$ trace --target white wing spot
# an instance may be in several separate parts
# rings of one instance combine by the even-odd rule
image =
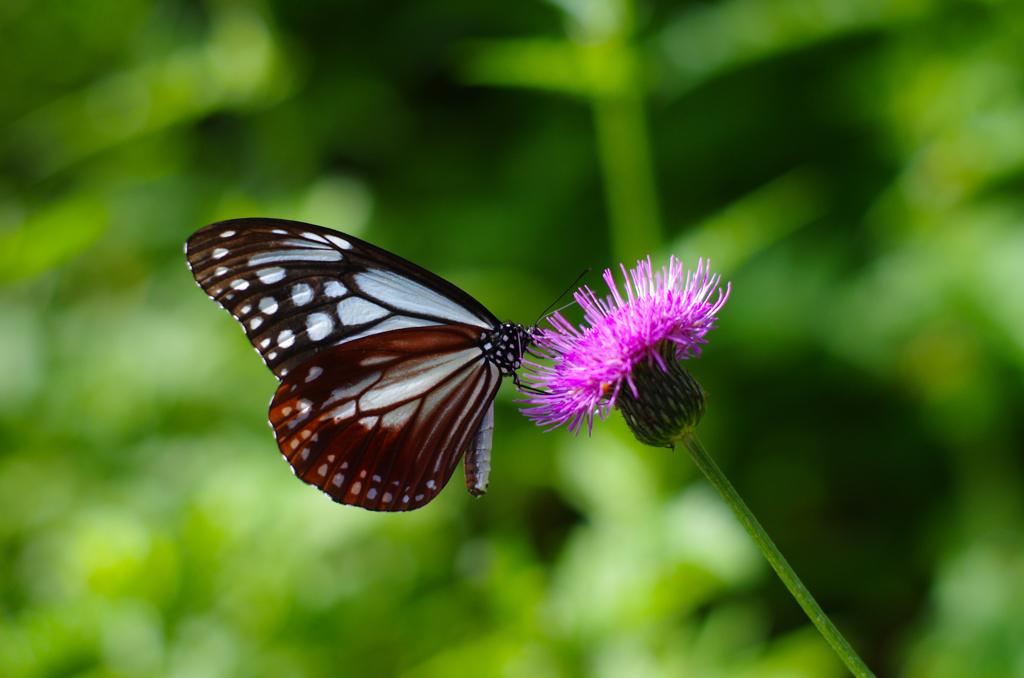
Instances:
[[[367,473],[367,472],[365,469],[361,471],[359,476],[360,478],[361,479],[366,477]]]
[[[426,484],[427,488],[434,490],[436,486],[435,481],[431,479]]]
[[[377,490],[375,488],[371,488],[367,493],[367,499],[371,500],[375,498],[377,494]]]
[[[289,406],[287,406],[282,409],[282,412],[283,416],[289,416],[293,410],[293,408]]]
[[[350,487],[350,493],[354,495],[358,495],[362,488],[361,482],[357,481]]]
[[[278,355],[276,351],[273,351],[268,354],[267,355],[267,359],[272,360],[276,359],[277,355]]]
[[[235,235],[236,232],[233,230],[228,230],[221,233],[219,237],[226,238],[231,237]]]
[[[266,338],[260,342],[260,347],[264,349],[268,347],[271,342],[270,338]]]
[[[239,315],[244,315],[248,314],[251,310],[251,305],[247,304],[239,309]]]
[[[308,448],[304,448],[301,453],[301,456],[302,460],[307,460],[309,456],[309,450]]]
[[[403,496],[402,501],[404,503],[408,503],[409,501],[409,497],[410,496],[407,495]]]
[[[332,298],[337,298],[343,296],[347,291],[345,287],[338,281],[331,280],[326,283],[324,287],[324,292],[327,297]]]
[[[297,306],[302,306],[309,303],[313,298],[313,292],[309,285],[304,283],[294,285],[292,292],[292,301]]]
[[[307,384],[320,376],[323,372],[323,368],[316,366],[311,367],[308,375],[305,380]]]
[[[262,325],[263,321],[262,317],[254,317],[250,322],[250,329],[255,330]]]
[[[382,503],[389,503],[391,502],[393,497],[392,497],[391,493],[387,492],[383,495],[382,499]]]
[[[321,312],[309,314],[306,321],[307,329],[307,333],[310,339],[314,341],[320,341],[329,335],[334,330],[334,322],[328,314]]]
[[[298,410],[301,412],[305,412],[309,410],[312,406],[312,401],[305,399],[300,399],[298,403]]]
[[[315,241],[323,243],[327,242],[323,237],[317,234],[309,232],[304,232],[300,235],[304,238]]]
[[[301,432],[301,436],[303,440],[305,440],[309,438],[311,434],[309,430],[304,428]]]
[[[338,303],[337,312],[342,324],[350,326],[373,322],[388,315],[390,311],[359,297],[350,297]]]
[[[332,478],[332,482],[335,486],[339,487],[343,484],[344,480],[344,475],[340,473],[336,473]]]
[[[260,311],[267,315],[271,315],[277,312],[279,305],[274,297],[265,297],[260,300],[259,305]]]
[[[229,267],[221,266],[216,268],[213,276],[217,277],[225,275],[229,271]]]
[[[278,267],[271,267],[269,268],[261,269],[257,271],[257,276],[263,284],[272,284],[284,279],[286,272],[284,268]]]
[[[284,230],[280,229],[273,229],[270,233],[281,235],[288,235],[288,232]]]
[[[347,469],[348,467],[348,462],[346,461],[345,463],[344,461],[340,468],[343,470]]]
[[[212,257],[215,259],[221,259],[229,253],[229,250],[225,248],[216,248],[212,253]]]
[[[325,237],[339,247],[343,249],[348,250],[352,248],[351,243],[339,237],[333,235],[329,235]]]
[[[424,498],[425,495],[423,494],[419,494],[414,497],[415,501],[419,502],[420,501]]]
[[[374,482],[378,482],[378,484],[381,480],[381,478],[379,475],[375,475],[372,477],[372,481]]]
[[[290,447],[294,450],[298,447],[299,443],[298,439],[293,439],[290,443]]]
[[[329,456],[328,454],[327,460],[329,463],[333,463],[336,457],[336,455],[334,454],[330,454]]]
[[[319,467],[317,471],[318,475],[323,476],[325,476],[328,470],[328,464],[324,463]]]
[[[293,332],[290,330],[284,330],[279,333],[277,340],[278,348],[286,349],[292,346],[295,342],[295,338]]]

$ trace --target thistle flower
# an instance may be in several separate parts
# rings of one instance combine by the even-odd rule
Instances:
[[[704,411],[704,392],[678,361],[697,355],[730,292],[728,284],[724,292],[719,287],[720,275],[712,275],[701,259],[695,274],[685,273],[682,264],[672,256],[668,267],[654,273],[649,257],[629,272],[623,265],[626,299],[622,297],[610,269],[602,275],[612,294],[602,300],[586,286],[573,295],[584,312],[586,324],[577,329],[558,312],[549,319],[553,329],[545,329],[536,336],[537,353],[554,362],[550,366],[526,361],[525,381],[538,392],[521,401],[534,406],[521,411],[540,425],[555,428],[565,423],[576,434],[585,420],[590,431],[595,416],[605,419],[612,408],[620,409],[637,438],[650,445],[669,446],[694,428]],[[717,288],[718,297],[711,299]]]
[[[622,298],[610,269],[603,276],[612,294],[601,300],[586,286],[573,296],[584,311],[586,324],[577,329],[556,312],[550,320],[552,328],[535,333],[536,353],[553,362],[548,366],[525,361],[525,375],[531,397],[521,401],[534,406],[521,411],[540,425],[555,427],[565,424],[577,434],[585,420],[591,430],[595,416],[604,419],[613,407],[621,410],[634,435],[646,445],[671,446],[680,441],[701,470],[725,500],[798,603],[855,677],[875,678],[815,600],[693,432],[707,404],[703,391],[680,361],[697,355],[730,292],[730,285],[719,289],[720,276],[712,274],[701,259],[695,274],[684,273],[683,265],[673,257],[668,266],[655,274],[649,259],[627,272],[624,266],[626,300]]]

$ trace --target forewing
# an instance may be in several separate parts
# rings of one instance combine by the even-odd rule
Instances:
[[[481,329],[467,325],[449,325],[415,329],[407,329],[369,336],[321,351],[283,379],[271,404],[270,417],[281,450],[300,479],[321,489],[335,501],[377,511],[415,510],[432,500],[448,482],[462,455],[470,445],[500,385],[501,374],[476,345]]]
[[[454,324],[463,324],[492,329],[499,324],[496,318],[467,293],[430,272],[380,248],[340,232],[294,221],[255,218],[224,221],[200,229],[186,241],[188,263],[198,284],[241,323],[247,335],[270,369],[281,379],[318,351],[370,335],[402,328]]]

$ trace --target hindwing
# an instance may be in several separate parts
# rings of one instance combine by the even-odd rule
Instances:
[[[482,426],[500,384],[501,372],[476,345],[482,333],[478,327],[462,324],[398,330],[364,337],[320,351],[283,379],[272,402],[269,415],[280,448],[298,477],[324,491],[335,501],[378,511],[400,511],[418,508],[430,501],[445,486],[467,448],[483,455],[481,436],[486,432],[486,457],[490,450],[490,425]]]

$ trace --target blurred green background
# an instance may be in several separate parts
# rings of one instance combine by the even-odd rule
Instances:
[[[588,436],[538,430],[517,413],[511,384],[499,396],[490,492],[474,501],[456,479],[430,506],[412,514],[380,515],[340,506],[291,477],[265,421],[275,383],[233,321],[195,286],[181,250],[189,233],[218,219],[263,215],[308,221],[356,234],[454,280],[504,319],[532,322],[581,269],[677,254],[692,269],[703,255],[734,287],[702,358],[688,365],[711,396],[699,434],[815,595],[880,677],[1024,677],[1024,5],[1017,0],[727,0],[713,2],[596,0],[159,1],[3,0],[0,9],[0,671],[5,678],[82,677],[560,676],[839,677],[845,672],[684,452],[639,447],[616,415]]]

